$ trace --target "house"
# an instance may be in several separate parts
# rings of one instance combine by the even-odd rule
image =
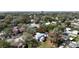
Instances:
[[[66,28],[64,32],[64,34],[68,34],[67,35],[71,34],[71,28]]]
[[[4,35],[5,33],[3,30],[0,34],[0,36]]]
[[[36,40],[42,42],[47,36],[47,34],[43,33],[38,33],[40,32],[36,33],[35,38]]]
[[[52,24],[50,22],[46,22],[45,25],[47,25]]]
[[[30,27],[34,27],[39,28],[40,26],[40,24],[32,23],[31,22]]]
[[[70,36],[69,40],[73,40],[75,38],[71,37]]]
[[[31,19],[31,23],[35,22],[35,20],[33,19]]]
[[[56,24],[56,22],[54,21],[50,22],[46,22],[45,25],[54,24]]]
[[[76,37],[79,32],[78,30],[71,30],[71,28],[66,28],[64,33],[70,35],[68,36],[72,36]]]
[[[68,44],[69,48],[76,48],[77,47],[77,43],[73,41],[71,41],[69,45]]]
[[[64,48],[64,46],[62,45],[60,46],[58,47],[60,48]]]
[[[6,20],[4,19],[0,19],[0,22],[4,22]]]
[[[78,31],[76,30],[72,30],[74,31],[70,31],[72,32],[68,35],[71,36],[76,37],[78,35]]]
[[[72,34],[77,35],[78,34],[78,30],[74,30],[73,29]]]
[[[66,28],[65,31],[71,31],[71,28]]]
[[[2,39],[3,40],[5,36],[6,33],[3,31],[0,33],[0,39]]]
[[[55,21],[50,22],[53,24],[54,24],[58,23]]]
[[[79,19],[73,19],[75,20],[71,21],[71,27],[78,28],[79,28]]]

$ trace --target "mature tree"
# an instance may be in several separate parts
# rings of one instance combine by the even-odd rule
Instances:
[[[46,26],[46,28],[48,31],[53,30],[56,26],[57,25],[50,24]]]
[[[27,28],[26,32],[27,30],[27,32],[32,34],[37,32],[37,28],[29,28],[31,27]]]
[[[28,45],[28,48],[37,48],[40,44],[41,43],[34,39],[30,41],[25,40],[27,41],[25,41],[25,46]]]
[[[30,18],[29,15],[21,15],[19,19],[22,23],[29,23],[30,22]]]
[[[9,24],[13,19],[13,16],[9,15],[8,14],[5,18],[5,23]]]
[[[65,24],[67,27],[71,27],[71,22],[70,21],[66,21]]]
[[[0,23],[0,31],[7,27],[9,25],[4,22],[2,23]]]
[[[12,33],[12,29],[9,27],[8,27],[3,30],[6,34],[11,34]]]
[[[8,43],[8,42],[4,40],[0,40],[0,48],[9,48],[10,47],[10,43]]]
[[[54,18],[53,20],[51,16],[46,16],[44,19],[44,21],[48,22],[49,21],[50,22],[54,20]]]
[[[25,46],[28,46],[29,48],[33,47],[37,47],[39,44],[39,42],[34,39],[33,38],[32,34],[30,34],[26,32],[22,35],[24,35],[24,38],[23,38],[25,41]]]
[[[23,39],[28,41],[33,40],[33,38],[32,34],[28,33],[29,32],[24,32],[23,35]]]
[[[49,30],[45,29],[47,28],[43,26],[39,26],[41,27],[37,29],[38,32],[43,33],[47,32]]]

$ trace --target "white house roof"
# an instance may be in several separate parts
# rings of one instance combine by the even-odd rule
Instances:
[[[56,24],[56,22],[54,21],[51,22],[54,24]]]
[[[59,48],[64,48],[64,46],[59,46]]]
[[[51,24],[52,23],[48,22],[46,23],[44,24],[47,25]]]
[[[0,34],[0,36],[5,34],[6,33],[2,31]]]
[[[76,34],[77,36],[78,32],[77,30],[73,30],[72,33],[72,34]]]
[[[34,22],[34,19],[31,19],[31,22]]]
[[[35,38],[37,40],[41,39],[40,40],[41,42],[44,38],[44,37],[48,36],[44,33],[36,33]]]
[[[33,23],[29,25],[31,26],[29,27],[35,27],[39,28],[41,26],[38,24]]]
[[[72,29],[70,28],[66,28],[66,31],[70,31]]]
[[[75,39],[71,37],[68,39],[72,40]]]
[[[77,47],[77,43],[73,41],[69,44],[70,49],[71,48],[76,48]]]

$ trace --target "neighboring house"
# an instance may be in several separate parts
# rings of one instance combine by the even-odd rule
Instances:
[[[56,24],[56,22],[54,21],[50,22],[46,22],[45,25]]]
[[[73,32],[72,30],[70,34],[69,32],[69,36],[77,37],[76,36],[78,35],[79,31],[75,30],[73,30]]]
[[[4,22],[6,20],[4,19],[0,19],[0,22]]]
[[[68,44],[69,48],[76,48],[77,47],[77,43],[73,41],[71,41],[69,45]]]
[[[47,34],[43,33],[37,33],[36,32],[35,39],[41,42],[45,39],[46,36],[47,38]]]
[[[71,26],[75,28],[79,28],[79,19],[73,19],[75,20],[71,21]]]
[[[40,24],[31,23],[30,26],[30,27],[34,27],[39,28],[40,26]]]
[[[71,28],[66,28],[65,31],[67,33],[71,33]]]
[[[79,31],[75,30],[73,30],[71,34],[73,35],[71,36],[77,36],[79,32]]]
[[[71,30],[71,28],[66,28],[64,33],[64,37],[63,35],[64,39],[69,39],[71,42],[76,36],[77,38],[77,36],[79,32],[78,30]]]
[[[72,36],[76,37],[78,35],[79,31],[77,30],[71,30],[71,28],[66,28],[64,33],[70,35],[68,36]]]
[[[31,19],[31,23],[35,22],[35,20],[33,19]]]
[[[73,40],[74,38],[73,37],[69,37],[69,40]]]
[[[53,24],[54,24],[58,23],[55,21],[50,22]]]
[[[6,33],[2,31],[0,34],[0,38],[3,40]]]
[[[50,22],[46,22],[45,25],[47,25],[52,24]]]
[[[0,34],[0,36],[5,34],[6,33],[2,31]]]
[[[71,28],[66,28],[64,32],[64,35],[70,35],[71,33]]]
[[[73,29],[72,34],[77,35],[79,31],[78,30],[74,30]]]
[[[60,46],[58,47],[60,48],[64,48],[64,46],[62,45]]]

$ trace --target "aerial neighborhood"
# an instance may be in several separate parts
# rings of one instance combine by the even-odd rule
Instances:
[[[37,12],[4,12],[0,13],[0,48],[79,48],[79,12],[57,12],[39,11]]]

